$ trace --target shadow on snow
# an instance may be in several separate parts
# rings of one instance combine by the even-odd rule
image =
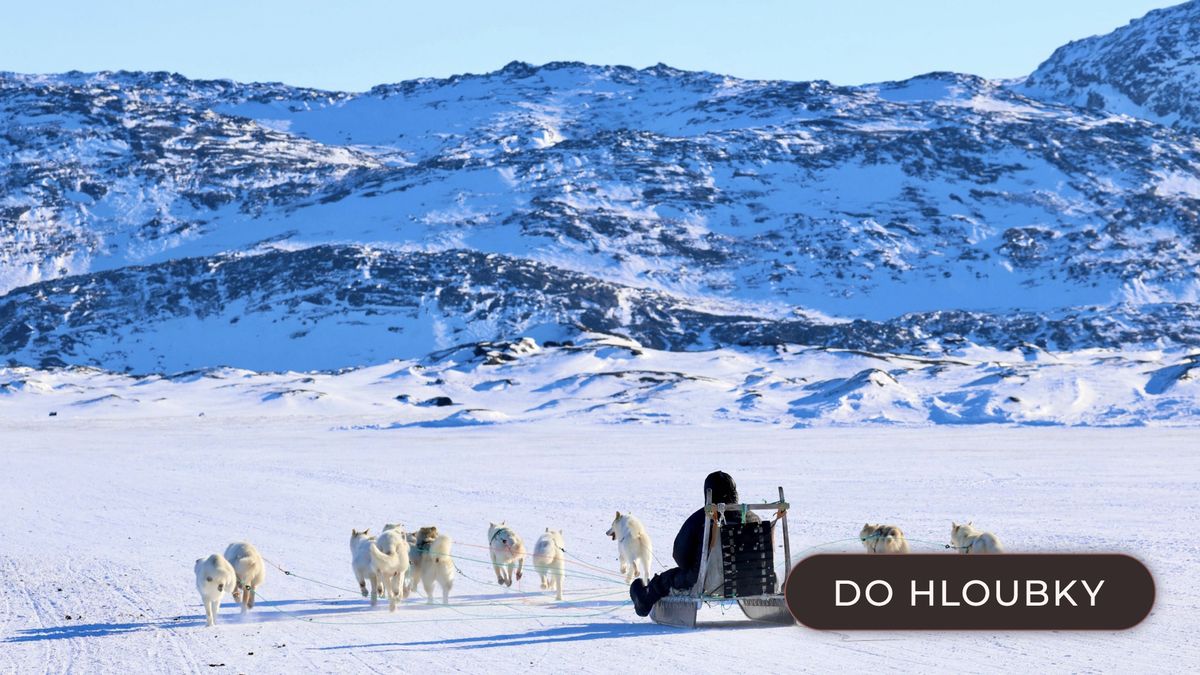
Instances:
[[[255,611],[245,614],[237,613],[235,603],[223,603],[216,627],[247,625],[288,621],[306,621],[343,616],[378,616],[377,624],[434,621],[442,619],[429,617],[427,613],[447,607],[439,603],[429,604],[423,601],[402,603],[397,613],[386,613],[386,602],[374,608],[359,599],[293,599],[289,600],[260,600],[255,606],[271,611]],[[154,618],[139,622],[71,623],[18,630],[0,643],[18,643],[127,635],[143,631],[205,627],[205,617],[200,613],[169,618]],[[497,600],[511,601],[522,596],[512,595],[471,595],[451,604],[449,608],[485,609],[490,607],[515,612],[510,605],[493,603]],[[550,611],[604,607],[616,608],[627,601],[593,601],[554,603],[527,606],[532,611]],[[521,619],[520,612],[472,617],[480,621]],[[414,613],[427,617],[423,619],[405,619],[403,615]],[[457,615],[447,615],[446,619],[462,619]],[[564,620],[575,618],[565,613]]]

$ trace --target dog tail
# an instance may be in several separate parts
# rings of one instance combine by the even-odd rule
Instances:
[[[448,535],[441,534],[429,544],[429,553],[433,555],[435,562],[441,562],[444,557],[448,562],[451,556],[452,540]]]
[[[380,549],[376,541],[373,540],[369,542],[369,549],[372,559],[378,563],[383,562],[392,555],[392,551],[384,551]]]

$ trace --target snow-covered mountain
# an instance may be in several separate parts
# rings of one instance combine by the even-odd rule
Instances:
[[[1060,48],[1027,79],[1020,90],[1037,98],[1132,115],[1190,131],[1200,131],[1200,0],[1192,0],[1179,5],[1154,11],[1111,33],[1073,42]]]
[[[673,69],[513,63],[493,73],[411,81],[356,93],[190,79],[162,72],[0,76],[0,356],[12,366],[89,366],[140,373],[231,366],[261,370],[330,370],[411,358],[458,345],[523,337],[562,342],[588,331],[622,335],[653,349],[684,350],[789,345],[955,358],[978,348],[1029,354],[1057,350],[1188,349],[1200,342],[1200,139],[1186,122],[1197,3],[1189,3],[1060,50],[1024,83],[1004,84],[962,74],[934,73],[899,82],[845,88],[821,82],[752,81]],[[1106,74],[1181,105],[1175,117],[1070,92],[1094,65],[1134,43],[1148,44],[1143,65]]]
[[[460,250],[429,252],[318,244],[304,249],[191,258],[80,275],[15,289],[0,301],[0,347],[12,362],[49,367],[80,364],[142,373],[180,371],[226,364],[262,370],[331,369],[424,354],[453,345],[521,336],[560,342],[587,330],[625,335],[652,349],[689,350],[733,346],[811,345],[886,353],[957,355],[974,344],[1033,353],[1046,349],[1069,350],[1115,345],[1200,344],[1200,311],[1194,304],[1162,303],[1146,306],[993,313],[957,310],[912,313],[886,320],[825,321],[801,315],[778,318],[714,309],[711,302],[692,302],[668,293],[604,281],[579,272],[516,257]]]

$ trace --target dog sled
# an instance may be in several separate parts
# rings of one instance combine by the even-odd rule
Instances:
[[[755,521],[746,517],[750,512],[769,511],[782,526],[785,570],[791,570],[790,544],[788,538],[787,509],[783,488],[779,487],[779,501],[770,503],[713,504],[711,490],[706,494],[704,536],[699,575],[696,583],[690,591],[661,598],[653,607],[650,616],[656,623],[679,627],[696,628],[698,610],[706,602],[734,600],[748,619],[758,622],[789,625],[795,622],[787,607],[774,569],[774,521]],[[708,583],[710,548],[720,552],[721,585],[713,591]],[[709,546],[713,535],[719,539],[715,546]],[[720,526],[713,530],[714,521]]]

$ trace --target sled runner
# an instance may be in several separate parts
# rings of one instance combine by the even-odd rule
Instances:
[[[687,593],[663,597],[653,606],[650,616],[656,623],[680,627],[695,628],[697,623],[697,613],[703,602],[714,600],[736,600],[746,617],[754,621],[791,625],[795,621],[788,610],[774,568],[773,522],[747,522],[746,514],[755,511],[768,511],[776,515],[782,527],[786,571],[791,569],[787,519],[788,505],[784,498],[783,488],[779,487],[779,500],[773,503],[713,504],[710,491],[706,496],[704,534],[699,576],[694,587]],[[721,556],[722,583],[715,593],[705,593],[709,562],[709,543],[714,535],[720,537],[717,548]],[[721,526],[714,532],[711,525],[717,521]]]

